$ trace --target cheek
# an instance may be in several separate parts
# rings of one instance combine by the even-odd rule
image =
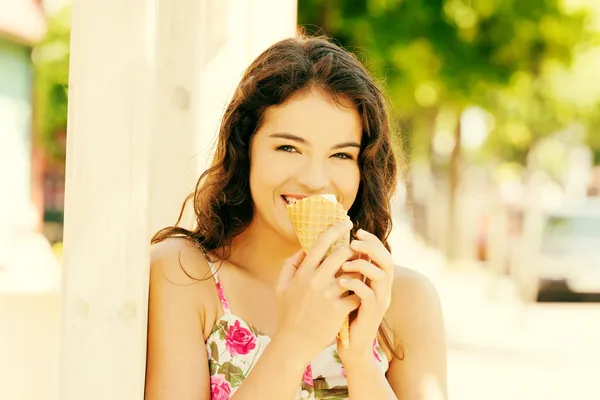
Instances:
[[[266,154],[262,154],[252,161],[250,167],[250,185],[252,196],[264,197],[266,196],[271,197],[274,191],[281,183],[284,180],[287,173],[286,170],[286,165],[275,158]]]
[[[356,197],[360,185],[361,175],[358,165],[356,165],[352,168],[340,168],[336,173],[335,181],[336,181],[337,190],[344,196],[343,205],[347,210],[352,205]]]

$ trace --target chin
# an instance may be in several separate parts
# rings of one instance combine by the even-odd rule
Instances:
[[[280,210],[276,208],[272,214],[267,215],[257,212],[255,214],[255,219],[261,222],[257,224],[258,231],[263,231],[267,237],[273,238],[273,235],[278,236],[285,241],[293,243],[298,241],[297,237],[290,220],[287,216],[285,209]]]
[[[278,221],[279,222],[275,228],[275,231],[287,242],[291,244],[300,245],[295,231],[291,222],[287,217],[286,213],[283,218]]]
[[[292,243],[299,243],[297,237],[296,233],[290,221],[287,218],[282,221],[277,230],[279,234]]]

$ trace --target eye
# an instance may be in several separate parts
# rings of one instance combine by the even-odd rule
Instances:
[[[283,145],[276,148],[277,151],[290,152],[288,153],[298,152],[296,148],[290,145]]]
[[[353,156],[347,153],[337,153],[332,156],[333,157],[338,158],[346,160],[353,160],[354,158]]]

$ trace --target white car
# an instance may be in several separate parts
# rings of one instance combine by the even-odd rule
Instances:
[[[522,243],[511,272],[524,299],[528,301],[540,300],[548,295],[576,293],[600,293],[600,203],[591,203],[585,206],[569,207],[548,211],[543,211],[536,217],[530,218],[525,227]]]

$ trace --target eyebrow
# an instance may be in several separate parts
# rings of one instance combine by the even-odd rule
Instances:
[[[309,145],[309,142],[305,139],[301,137],[288,133],[274,133],[268,136],[274,138],[279,138],[291,140],[302,144]],[[349,142],[344,142],[336,144],[337,145],[332,146],[332,149],[339,149],[349,147],[355,147],[359,149],[361,148],[361,144],[353,141],[347,141]]]

